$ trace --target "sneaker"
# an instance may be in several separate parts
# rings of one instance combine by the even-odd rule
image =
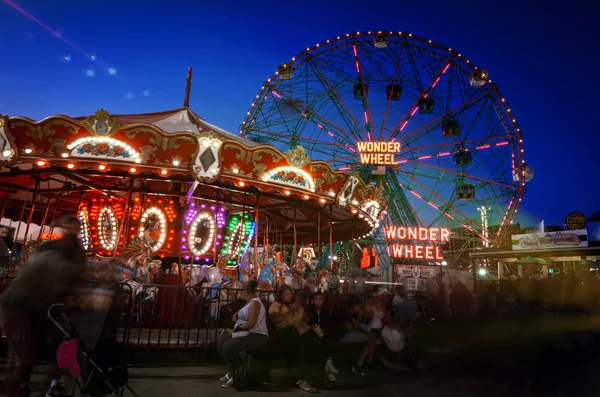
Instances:
[[[315,387],[311,386],[309,382],[303,380],[297,383],[300,389],[310,393],[316,393],[317,391],[317,389]]]
[[[231,378],[230,374],[228,373],[226,374],[220,378],[218,379],[222,382],[228,382]]]
[[[326,381],[329,382],[336,382],[337,380],[334,374],[332,373],[328,373],[326,376]]]
[[[72,394],[66,391],[62,386],[58,385],[49,389],[47,393],[46,392],[46,397],[72,397]]]
[[[223,384],[222,383],[221,387],[226,388],[231,388],[235,385],[234,384],[233,378],[231,378]]]
[[[332,359],[328,359],[326,362],[326,371],[327,373],[336,375],[339,373],[338,371],[333,364]]]
[[[352,372],[357,375],[363,375],[361,376],[367,375],[367,373],[362,367],[358,366],[353,366],[352,368]]]

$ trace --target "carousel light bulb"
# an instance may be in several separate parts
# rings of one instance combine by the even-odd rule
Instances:
[[[106,166],[102,164],[98,166],[98,169],[102,171],[106,170]]]
[[[285,190],[284,193],[287,197],[288,196],[292,193],[288,190]]]
[[[132,173],[136,173],[137,171],[138,170],[134,167],[132,167],[128,170]]]
[[[63,158],[67,158],[69,155],[69,154],[65,152],[66,153],[62,153],[61,155]]]
[[[172,164],[177,167],[178,165],[179,167],[180,163],[178,160],[174,160],[173,159]]]
[[[24,151],[24,153],[29,154],[31,154],[33,151],[34,150],[30,148],[26,148]]]
[[[235,168],[232,170],[234,174],[238,174],[239,173],[239,169]]]
[[[41,167],[46,165],[47,163],[47,162],[43,160],[38,160],[36,164]]]
[[[165,169],[162,169],[160,172],[161,175],[166,176],[168,173],[169,172]]]
[[[71,163],[69,163],[68,165],[67,163],[67,168],[69,169],[73,169],[75,168],[75,164]]]
[[[324,198],[320,198],[322,199],[319,199],[319,201],[321,204],[325,204],[326,202],[326,200]]]

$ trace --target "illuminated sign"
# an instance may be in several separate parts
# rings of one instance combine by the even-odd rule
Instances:
[[[586,217],[581,213],[577,212],[573,212],[573,213],[568,214],[565,220],[565,224],[568,230],[579,230],[584,229],[586,222]]]
[[[399,142],[378,142],[369,141],[365,142],[357,142],[357,147],[360,157],[360,164],[385,165],[394,165],[397,163],[395,159],[395,153],[399,152],[401,146]]]
[[[404,227],[406,226],[392,226],[384,228],[386,238],[391,242],[398,242],[407,241],[406,245],[397,243],[390,245],[389,250],[390,255],[395,258],[403,258],[422,259],[439,261],[443,259],[441,247],[434,243],[440,243],[449,242],[450,230],[446,228]],[[429,242],[434,244],[425,245],[408,243],[412,241],[423,242]]]
[[[59,240],[63,237],[62,234],[58,233],[43,233],[41,236],[41,240],[44,241],[50,240],[54,241]]]

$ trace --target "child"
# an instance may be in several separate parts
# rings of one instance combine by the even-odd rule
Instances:
[[[328,308],[324,308],[325,300],[325,294],[318,292],[312,297],[312,303],[308,308],[307,313],[309,322],[307,323],[311,328],[320,338],[325,354],[326,360],[325,364],[326,380],[330,382],[336,381],[335,375],[339,373],[335,367],[334,367],[330,349],[331,346],[332,322]]]

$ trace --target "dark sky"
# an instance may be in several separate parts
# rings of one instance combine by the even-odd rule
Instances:
[[[577,210],[589,215],[600,207],[597,172],[600,149],[598,126],[600,84],[597,74],[600,64],[600,6],[590,1],[440,1],[324,0],[284,1],[76,0],[13,0],[16,4],[53,30],[53,34],[9,5],[7,0],[0,0],[0,113],[26,116],[37,119],[55,114],[88,115],[102,107],[113,113],[138,113],[173,109],[182,105],[186,70],[192,65],[194,73],[191,107],[210,122],[235,133],[261,84],[278,66],[306,47],[349,31],[384,30],[408,31],[457,49],[481,68],[487,69],[510,103],[523,134],[527,163],[535,167],[535,179],[528,184],[517,221],[530,225],[543,219],[549,224],[562,224],[567,213]],[[97,63],[88,58],[90,54],[97,54]],[[71,55],[71,63],[62,59]]]

